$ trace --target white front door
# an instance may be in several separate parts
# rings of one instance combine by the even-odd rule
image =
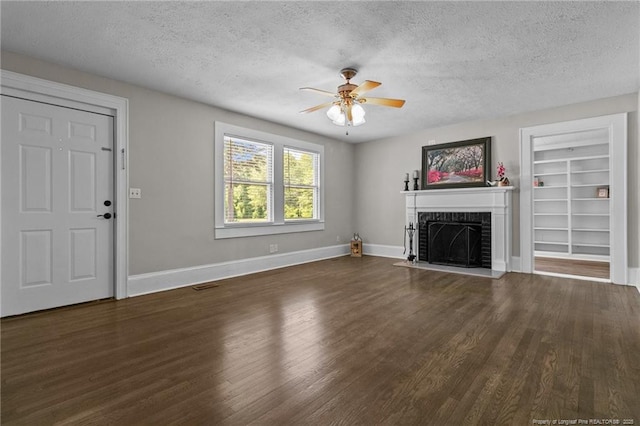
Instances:
[[[1,168],[2,172],[1,250],[2,260],[1,307],[3,316],[19,314],[114,296],[113,239],[114,220],[113,177],[113,117],[69,108],[2,96]]]

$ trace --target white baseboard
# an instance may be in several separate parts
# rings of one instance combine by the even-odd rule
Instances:
[[[129,276],[127,286],[127,296],[132,297],[192,285],[264,271],[342,256],[349,254],[349,245],[332,246],[252,258],[171,270]],[[399,259],[405,259],[404,248],[400,246],[395,246],[363,243],[363,254],[367,255]],[[629,268],[629,285],[635,286],[640,293],[640,268]],[[520,257],[511,257],[511,270],[517,273],[520,269]]]
[[[401,259],[405,259],[407,255],[403,254],[404,248],[399,246],[394,246],[375,244],[363,243],[363,254],[367,255],[392,258]]]
[[[628,275],[629,285],[635,286],[638,290],[640,293],[640,268],[629,268],[628,271]]]
[[[332,246],[286,253],[243,259],[193,267],[169,270],[129,276],[127,296],[136,296],[188,286],[228,278],[250,274],[310,262],[347,255],[350,251],[349,244]]]
[[[520,257],[512,256],[511,259],[511,271],[514,272],[521,272],[521,261]]]

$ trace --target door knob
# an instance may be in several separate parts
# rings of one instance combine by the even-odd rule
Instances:
[[[104,215],[97,215],[97,217],[104,217],[105,219],[109,219],[113,216],[109,213],[105,213]]]

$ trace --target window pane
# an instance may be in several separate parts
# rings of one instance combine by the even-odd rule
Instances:
[[[225,223],[252,222],[267,222],[272,220],[270,211],[272,190],[273,145],[247,140],[230,136],[224,136],[225,219]]]
[[[289,148],[285,148],[283,165],[284,169],[284,181],[285,185],[307,185],[312,186],[316,185],[317,163],[317,154],[313,153],[295,150]]]
[[[231,184],[227,183],[225,186],[225,222],[229,223],[238,222],[264,222],[269,221],[270,216],[268,207],[269,205],[269,199],[270,185],[254,184]]]
[[[225,159],[224,163],[225,181],[271,182],[272,153],[273,149],[272,145],[225,136],[224,149],[224,155]]]
[[[315,218],[314,213],[314,196],[315,190],[312,188],[305,188],[285,187],[285,219],[311,219]]]

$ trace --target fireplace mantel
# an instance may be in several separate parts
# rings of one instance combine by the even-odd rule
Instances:
[[[491,212],[491,250],[492,270],[507,272],[511,271],[512,205],[512,193],[515,188],[511,186],[503,187],[485,187],[423,190],[419,191],[405,191],[406,203],[406,224],[417,223],[419,212]]]

